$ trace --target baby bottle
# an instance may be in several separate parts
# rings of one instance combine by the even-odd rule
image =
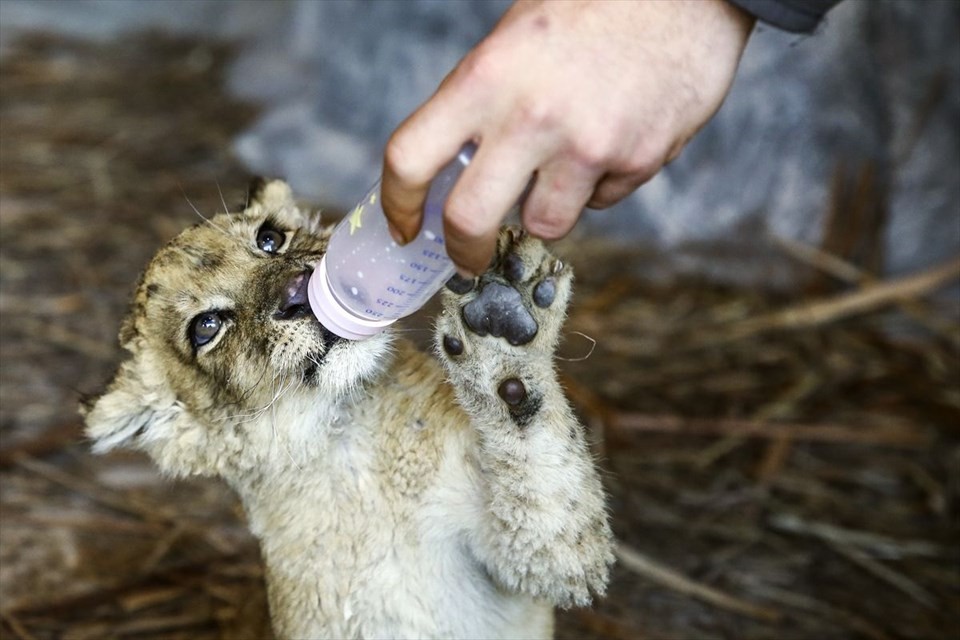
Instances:
[[[343,338],[358,340],[375,335],[397,320],[418,310],[439,290],[456,270],[444,247],[442,214],[449,192],[475,152],[475,145],[467,143],[458,154],[432,181],[425,203],[421,230],[416,238],[404,246],[398,245],[391,237],[380,202],[380,185],[379,181],[334,230],[325,255],[309,280],[308,296],[311,309],[320,322],[330,331]]]

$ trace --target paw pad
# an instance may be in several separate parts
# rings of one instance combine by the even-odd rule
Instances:
[[[553,277],[545,279],[537,284],[534,289],[532,295],[534,303],[541,308],[548,308],[553,302],[556,295],[556,283]]]
[[[463,344],[461,340],[451,335],[445,335],[442,342],[444,350],[451,356],[458,356],[462,354],[464,349]]]
[[[528,396],[523,382],[516,378],[508,378],[501,383],[498,388],[498,394],[505,403],[513,407],[518,406]]]
[[[524,276],[524,265],[520,256],[515,253],[510,253],[505,256],[503,263],[503,274],[510,282],[517,283],[522,281]]]
[[[542,404],[542,400],[539,394],[529,392],[523,382],[517,378],[507,378],[501,382],[497,389],[497,394],[506,405],[511,419],[516,425],[522,429],[527,427],[538,413]]]
[[[481,336],[492,335],[496,337],[505,337],[509,343],[515,346],[529,343],[536,335],[539,327],[536,321],[524,305],[520,293],[512,287],[498,282],[487,282],[476,297],[463,307],[463,318],[470,330]]]
[[[446,283],[447,288],[454,293],[461,295],[468,293],[474,288],[474,279],[462,277],[458,274],[454,274]]]

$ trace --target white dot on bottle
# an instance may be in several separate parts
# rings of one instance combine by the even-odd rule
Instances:
[[[357,274],[358,278],[361,278],[361,280],[364,276],[362,271],[358,271]]]
[[[351,294],[355,296],[358,295],[358,289],[355,287],[351,287]]]
[[[436,234],[429,230],[425,230],[424,234],[427,239],[432,241],[436,238]]]

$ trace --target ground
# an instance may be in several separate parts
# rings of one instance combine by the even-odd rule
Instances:
[[[876,283],[836,258],[863,258],[863,243],[836,239],[849,225],[833,225],[824,236],[831,257],[805,246],[699,247],[729,265],[798,273],[803,286],[785,292],[731,286],[683,275],[683,259],[580,237],[556,248],[575,265],[578,286],[559,363],[564,382],[594,441],[621,546],[610,593],[592,609],[559,613],[559,638],[943,638],[960,629],[958,493],[960,489],[960,323],[927,294],[945,284],[956,288],[956,264],[902,281]],[[15,638],[268,638],[260,559],[235,498],[217,481],[166,481],[138,454],[92,455],[82,437],[76,407],[81,394],[99,391],[121,357],[115,333],[140,269],[160,244],[202,214],[241,203],[248,177],[230,155],[231,139],[256,116],[256,109],[227,98],[220,82],[229,47],[140,33],[120,43],[86,44],[40,37],[23,40],[0,63],[0,439],[0,636]],[[421,315],[406,326],[426,340],[428,321]],[[859,263],[876,267],[875,252]]]

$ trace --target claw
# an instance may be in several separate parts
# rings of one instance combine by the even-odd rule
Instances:
[[[560,259],[556,259],[553,264],[551,268],[551,273],[556,274],[563,270],[565,265]]]

